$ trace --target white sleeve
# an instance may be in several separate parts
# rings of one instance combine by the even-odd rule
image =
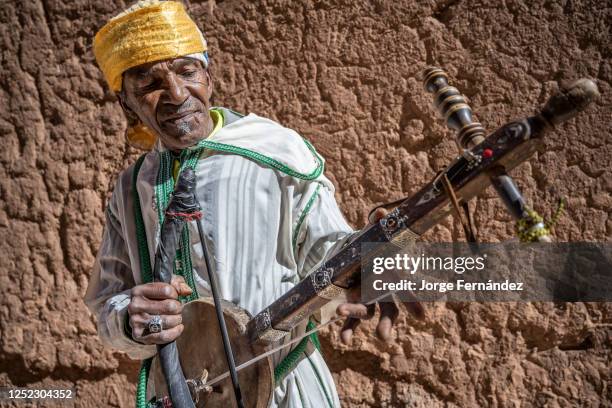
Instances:
[[[131,298],[131,289],[135,284],[126,243],[122,231],[120,222],[113,207],[113,199],[112,197],[106,212],[106,223],[101,245],[97,256],[84,300],[91,312],[96,316],[98,325],[98,334],[103,344],[126,353],[131,359],[139,360],[151,357],[156,353],[156,345],[144,345],[129,338],[124,328],[127,321],[127,307]]]
[[[301,280],[317,266],[322,262],[335,254],[349,239],[353,235],[354,231],[347,223],[338,206],[334,197],[334,191],[322,183],[312,182],[307,190],[308,201],[301,213],[296,232],[297,238],[295,248],[299,276]]]

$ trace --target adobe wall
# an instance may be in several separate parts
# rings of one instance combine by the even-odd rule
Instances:
[[[445,68],[458,88],[468,97],[479,119],[489,131],[542,105],[558,82],[586,76],[597,80],[603,97],[585,113],[561,127],[545,141],[545,151],[512,172],[527,197],[539,212],[549,217],[559,196],[568,197],[568,207],[555,232],[558,241],[609,240],[612,234],[611,102],[610,13],[599,1],[467,1],[445,0],[356,2],[337,0],[297,2],[269,2],[189,1],[189,9],[209,40],[216,84],[215,104],[267,116],[295,129],[309,139],[327,160],[326,173],[337,186],[337,199],[352,226],[361,227],[372,205],[413,193],[456,155],[452,133],[439,121],[419,78],[421,70],[431,63]],[[105,204],[117,173],[136,159],[138,153],[124,144],[125,120],[94,61],[90,45],[95,31],[126,4],[122,1],[89,1],[30,0],[4,3],[0,12],[2,52],[0,62],[0,237],[0,385],[52,388],[76,387],[79,399],[72,407],[132,406],[138,364],[101,346],[96,334],[96,327],[82,300],[102,233]],[[344,407],[392,406],[431,407],[510,406],[595,407],[611,404],[610,376],[612,307],[608,304],[426,304],[427,316],[423,322],[403,314],[394,333],[397,343],[383,344],[371,334],[372,323],[363,325],[351,348],[339,344],[337,326],[321,335],[326,358],[334,374]],[[478,233],[486,242],[512,238],[512,222],[491,190],[472,202]],[[430,240],[462,239],[460,223],[448,218],[424,238]]]

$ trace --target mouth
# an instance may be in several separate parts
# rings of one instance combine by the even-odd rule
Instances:
[[[177,113],[170,115],[166,116],[162,121],[163,122],[174,122],[183,119],[185,119],[197,113],[197,111],[186,111],[184,112]]]

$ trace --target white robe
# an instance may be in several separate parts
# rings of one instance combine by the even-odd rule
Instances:
[[[197,197],[204,211],[203,226],[222,298],[238,305],[254,315],[280,297],[346,241],[352,230],[343,217],[334,198],[334,186],[321,174],[323,160],[309,149],[297,133],[265,118],[251,114],[222,128],[209,139],[219,149],[237,148],[252,158],[217,150],[207,150],[197,165]],[[155,355],[156,347],[137,344],[125,335],[123,328],[132,286],[142,283],[133,212],[132,177],[133,165],[118,177],[106,214],[106,227],[85,300],[88,306],[98,319],[98,333],[104,344],[127,353],[132,359],[144,359]],[[301,360],[297,367],[276,386],[271,407],[321,407],[340,406],[332,376],[317,350],[308,358]],[[154,257],[159,231],[157,214],[153,204],[154,186],[159,164],[158,153],[163,147],[159,145],[147,154],[138,176],[137,185],[147,235],[150,257]],[[196,226],[190,222],[193,273],[199,295],[205,296],[210,294]],[[273,363],[278,364],[281,357],[277,355]]]

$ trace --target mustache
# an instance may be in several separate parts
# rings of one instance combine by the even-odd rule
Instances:
[[[188,98],[183,104],[179,105],[174,105],[166,103],[162,104],[158,110],[157,115],[160,121],[177,118],[195,112],[202,111],[202,105],[194,100],[196,98]]]

